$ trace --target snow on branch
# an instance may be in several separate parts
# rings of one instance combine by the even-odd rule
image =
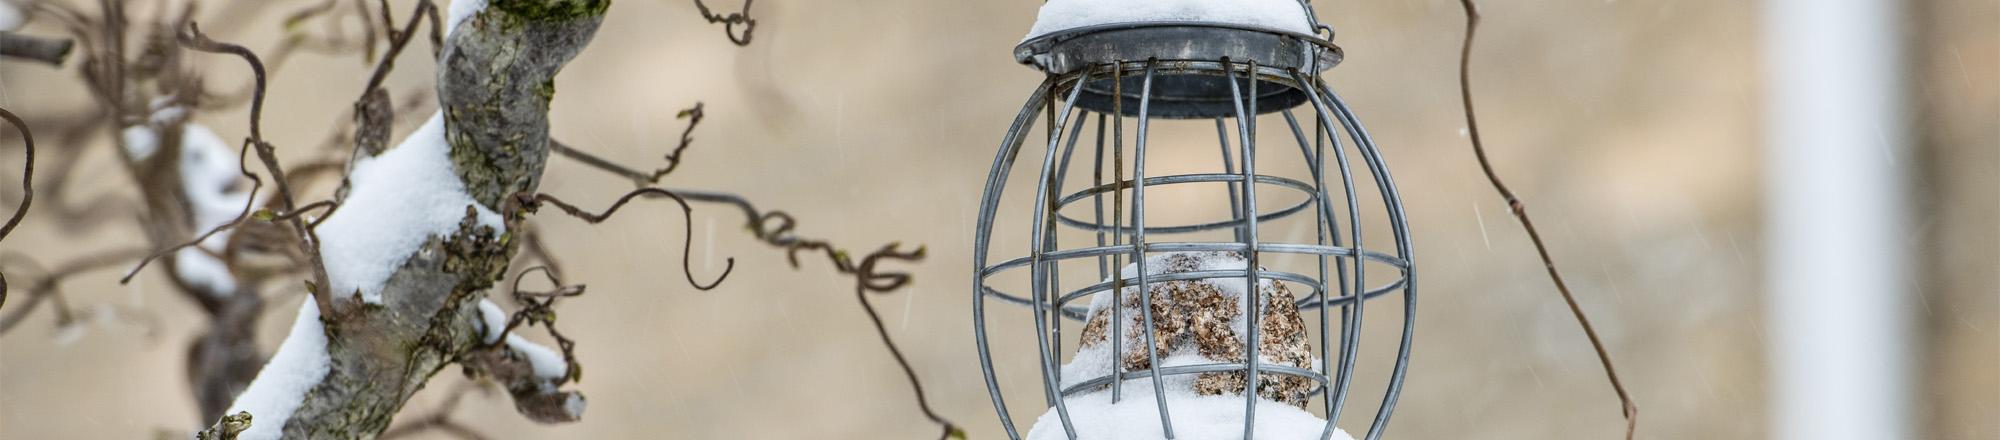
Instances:
[[[289,438],[325,435],[368,437],[382,433],[405,402],[447,363],[462,362],[497,377],[514,377],[517,401],[534,421],[575,421],[583,407],[582,395],[554,389],[574,373],[560,355],[552,366],[548,348],[524,343],[487,344],[487,307],[479,306],[486,291],[500,278],[519,246],[505,231],[523,216],[500,205],[505,195],[537,187],[547,152],[548,106],[554,74],[589,42],[610,2],[602,0],[513,0],[496,2],[460,18],[444,43],[437,75],[441,113],[399,145],[375,156],[358,159],[350,175],[347,195],[319,227],[326,236],[325,252],[331,281],[319,284],[335,306],[325,316],[324,336],[335,342],[325,348],[331,367],[294,400],[297,407],[264,409],[273,414],[253,414],[252,430],[271,429]],[[422,1],[416,15],[436,10]]]
[[[341,208],[316,229],[324,244],[321,250],[333,294],[343,296],[357,294],[367,303],[380,305],[383,285],[429,239],[448,235],[457,229],[469,206],[475,211],[478,225],[505,232],[506,228],[499,214],[473,201],[454,172],[445,138],[443,113],[439,111],[401,143],[379,156],[359,159],[348,177],[351,187]]]
[[[329,370],[331,360],[328,354],[328,338],[315,302],[308,301],[303,303],[289,334],[273,356],[249,387],[238,397],[225,414],[249,413],[252,423],[235,437],[242,440],[281,439],[282,429],[297,408],[303,404],[305,394],[325,377]]]

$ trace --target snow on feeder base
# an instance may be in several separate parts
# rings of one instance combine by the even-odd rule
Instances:
[[[1124,374],[1148,370],[1151,356],[1144,341],[1153,340],[1163,368],[1244,361],[1249,297],[1240,278],[1165,281],[1150,285],[1150,295],[1140,295],[1134,287],[1125,287],[1116,294],[1095,292],[1076,356],[1062,367],[1063,387],[1091,390],[1070,401],[1067,409],[1081,438],[1162,438],[1156,404],[1148,394],[1114,403],[1107,383],[1091,378],[1109,378],[1115,362]],[[1189,416],[1175,419],[1177,434],[1184,438],[1225,438],[1241,435],[1243,416],[1241,395],[1248,385],[1243,371],[1220,371],[1165,377],[1166,400]],[[1262,280],[1257,296],[1266,306],[1259,321],[1261,367],[1267,370],[1317,371],[1306,328],[1292,293],[1282,281]],[[1276,376],[1259,383],[1258,432],[1272,438],[1318,438],[1327,422],[1304,410],[1315,384],[1305,376]],[[1244,269],[1246,261],[1238,252],[1185,252],[1148,256],[1147,266],[1151,276]],[[1055,409],[1040,417],[1027,436],[1032,440],[1067,438]],[[1144,329],[1141,298],[1150,297],[1155,324],[1150,338],[1142,337],[1135,329]],[[1136,277],[1137,264],[1126,265],[1119,277]],[[1122,333],[1120,345],[1111,343],[1113,328]],[[1350,439],[1344,431],[1336,431],[1334,439]],[[1123,319],[1121,325],[1111,325],[1112,319]],[[1151,384],[1135,384],[1143,389]]]
[[[1030,366],[1040,372],[1044,409],[1027,432],[1027,439],[1349,438],[1338,427],[1353,387],[1365,307],[1383,297],[1402,297],[1384,311],[1401,316],[1394,361],[1380,371],[1386,382],[1368,424],[1367,439],[1381,438],[1403,383],[1414,323],[1415,269],[1403,206],[1381,155],[1345,103],[1319,79],[1343,56],[1303,2],[1289,4],[1295,17],[1202,16],[1216,4],[1242,3],[1249,12],[1281,10],[1268,0],[1052,0],[1043,9],[1044,23],[1054,12],[1134,9],[1132,13],[1067,17],[1059,23],[1040,24],[1015,50],[1016,60],[1048,73],[1003,138],[989,175],[974,236],[974,325],[985,382],[1008,438],[1023,439],[1001,385],[992,342],[1015,331],[988,331],[988,299],[1029,306],[1037,358],[1008,353],[1006,366]],[[1029,135],[1040,125],[1041,147],[1030,200],[1015,210],[1002,210],[1004,190]],[[1213,138],[1166,130],[1148,148],[1154,125],[1212,122]],[[1154,175],[1148,165],[1174,165],[1177,172],[1220,151],[1219,171]],[[1260,121],[1277,123],[1275,143],[1257,129]],[[995,243],[995,229],[1029,234]],[[993,255],[995,250],[1026,248],[1026,255]]]

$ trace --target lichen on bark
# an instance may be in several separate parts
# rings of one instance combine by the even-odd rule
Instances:
[[[284,422],[284,438],[367,438],[382,433],[407,400],[444,366],[465,360],[476,351],[494,349],[481,345],[479,301],[501,276],[518,248],[507,232],[477,224],[468,205],[467,220],[448,236],[432,236],[385,283],[380,304],[367,304],[354,297],[340,298],[338,311],[322,318],[328,333],[329,374],[307,392],[300,407]],[[475,201],[503,215],[513,230],[521,217],[502,201],[512,194],[535,191],[548,155],[548,108],[554,75],[591,40],[610,2],[605,0],[494,0],[490,6],[455,29],[440,56],[437,84],[454,169]]]

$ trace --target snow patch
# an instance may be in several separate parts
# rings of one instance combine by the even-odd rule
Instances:
[[[23,27],[29,18],[19,5],[15,4],[13,0],[0,0],[0,32],[10,32],[18,30]]]
[[[80,340],[88,333],[89,327],[85,319],[74,319],[67,322],[60,323],[57,329],[52,336],[52,343],[58,347],[68,347]]]
[[[500,216],[472,199],[467,193],[449,158],[449,147],[445,139],[442,112],[433,116],[395,148],[377,157],[357,159],[350,177],[350,192],[343,204],[315,230],[321,241],[321,252],[335,295],[347,295],[358,291],[367,303],[380,303],[383,284],[432,236],[446,236],[456,231],[469,206],[475,208],[477,223],[503,233],[505,226]]]
[[[253,195],[242,182],[242,175],[236,157],[220,137],[207,127],[197,124],[185,124],[183,130],[179,167],[183,196],[190,206],[194,220],[194,234],[201,234],[235,220]],[[191,286],[213,295],[229,295],[237,289],[237,281],[227,265],[209,252],[221,252],[228,241],[231,231],[224,231],[209,237],[196,246],[177,251],[174,271],[177,278]],[[136,126],[127,130],[129,136],[133,129],[145,128]],[[128,152],[134,144],[128,139]]]
[[[231,222],[241,213],[250,195],[244,184],[238,158],[216,133],[204,126],[196,124],[188,124],[183,127],[183,133],[179,168],[185,196],[194,209],[195,225],[202,232]],[[223,234],[219,234],[202,243],[206,246],[220,246]]]
[[[444,34],[448,37],[458,24],[466,20],[485,9],[487,5],[487,0],[451,0],[448,10],[448,16],[445,22],[445,27]]]
[[[535,376],[548,381],[551,385],[556,381],[568,376],[568,364],[561,353],[542,345],[533,342],[514,334],[509,334],[505,340],[510,349],[524,356],[531,366]]]
[[[232,273],[224,262],[197,247],[187,247],[175,252],[174,272],[177,279],[203,293],[218,296],[227,296],[235,292],[238,284]]]
[[[145,161],[158,150],[158,133],[152,127],[144,125],[133,125],[121,131],[122,145],[128,156],[136,161]]]
[[[565,412],[572,419],[580,419],[586,408],[587,402],[580,393],[570,393],[564,403],[563,408]]]
[[[316,302],[309,300],[303,303],[289,335],[247,389],[239,396],[225,413],[231,415],[247,410],[252,416],[252,426],[237,437],[242,440],[280,439],[283,426],[303,402],[306,393],[324,379],[330,369],[330,357],[327,352],[327,339]]]
[[[1025,39],[1029,39],[1064,30],[1108,24],[1169,21],[1202,22],[1253,26],[1312,35],[1313,31],[1300,0],[1048,0],[1040,9],[1036,22]]]
[[[1111,403],[1109,390],[1072,397],[1065,401],[1071,422],[1079,439],[1101,440],[1124,439],[1164,439],[1155,397],[1149,387],[1128,389],[1118,403]],[[1246,408],[1242,396],[1199,396],[1188,394],[1176,394],[1170,390],[1166,398],[1176,438],[1195,439],[1219,439],[1242,438]],[[1262,439],[1318,439],[1328,422],[1313,414],[1293,406],[1259,398],[1256,408],[1256,437]],[[1027,435],[1027,440],[1068,440],[1057,411],[1052,407],[1038,419]],[[1353,440],[1345,431],[1335,427],[1333,440]]]
[[[505,332],[509,317],[503,309],[495,303],[487,299],[481,299],[478,308],[482,316],[482,325],[481,330],[483,344],[491,344],[497,341],[501,334]]]
[[[151,116],[150,121],[156,124],[167,124],[181,121],[187,117],[187,111],[184,107],[176,106],[165,106],[155,110]]]

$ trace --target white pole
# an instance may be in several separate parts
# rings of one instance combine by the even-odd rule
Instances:
[[[1918,345],[1912,338],[1913,286],[1907,247],[1918,238],[1909,230],[1906,175],[1911,140],[1905,94],[1903,6],[1899,0],[1765,0],[1764,16],[1767,103],[1765,252],[1772,438],[1786,440],[1885,440],[1914,438],[1912,361]]]

